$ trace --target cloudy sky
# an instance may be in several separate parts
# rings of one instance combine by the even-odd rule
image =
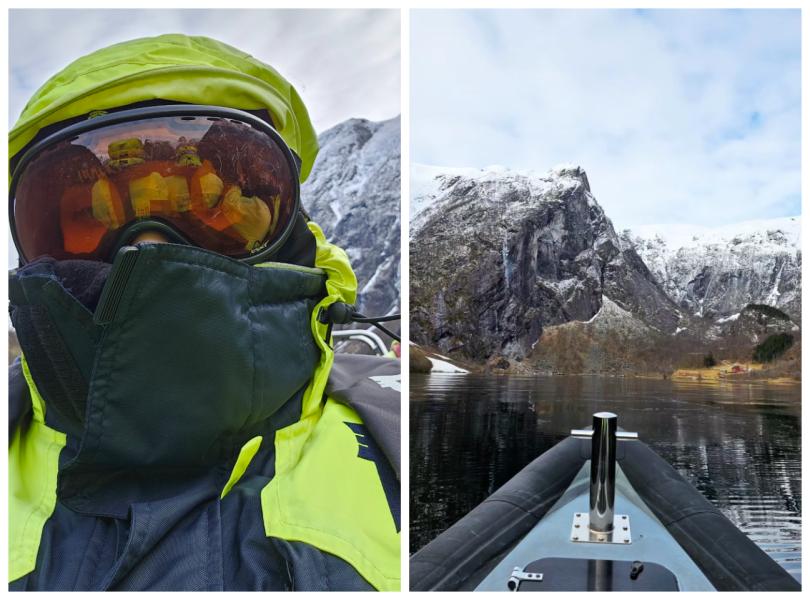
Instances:
[[[411,160],[424,164],[466,167],[496,165],[544,171],[559,163],[573,162],[586,168],[593,192],[618,228],[654,223],[717,224],[800,214],[800,14],[798,10],[686,11],[540,10],[536,11],[414,11],[411,20]]]
[[[357,10],[173,10],[12,10],[9,15],[10,105],[10,125],[15,122],[28,98],[45,80],[81,55],[120,41],[166,33],[181,33],[210,36],[240,49],[273,66],[295,85],[305,102],[317,130],[321,131],[348,118],[359,117],[380,120],[396,116],[400,111],[400,14],[398,10],[361,11]]]

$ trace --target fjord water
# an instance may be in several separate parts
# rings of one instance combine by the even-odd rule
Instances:
[[[800,386],[757,383],[707,383],[646,379],[564,376],[528,377],[438,374],[410,376],[410,551],[415,552],[479,504],[527,464],[568,435],[569,430],[590,424],[592,412],[606,410],[619,414],[619,427],[635,432],[776,561],[800,581],[801,575],[801,495]]]

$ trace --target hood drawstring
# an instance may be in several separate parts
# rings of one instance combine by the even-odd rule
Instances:
[[[385,322],[400,320],[401,314],[399,313],[376,317],[368,317],[356,311],[353,305],[341,302],[335,302],[328,307],[325,311],[323,309],[319,312],[318,321],[324,324],[328,324],[327,339],[330,335],[332,326],[336,324],[347,324],[352,322],[359,323],[367,323],[372,324],[394,340],[402,342],[399,336],[380,323]]]

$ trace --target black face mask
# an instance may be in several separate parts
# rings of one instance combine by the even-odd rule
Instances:
[[[316,241],[314,236],[307,226],[308,216],[301,212],[299,212],[296,218],[293,230],[286,242],[271,259],[276,262],[286,263],[308,267],[314,267],[316,255]]]
[[[277,263],[258,268],[194,247],[169,244],[145,244],[122,249],[112,267],[61,264],[54,261],[36,261],[12,274],[10,281],[11,316],[34,381],[46,404],[46,421],[68,434],[69,443],[60,460],[59,497],[76,510],[118,515],[125,514],[126,504],[106,504],[102,497],[148,500],[153,486],[155,493],[166,492],[166,481],[203,473],[232,456],[246,440],[264,430],[284,405],[302,393],[313,373],[320,355],[310,328],[311,311],[325,294],[323,273],[316,269]],[[101,481],[109,494],[88,494]]]

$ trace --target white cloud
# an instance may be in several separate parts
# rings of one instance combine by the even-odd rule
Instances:
[[[515,168],[543,170],[561,162],[573,162],[586,167],[594,192],[618,227],[665,222],[712,224],[799,213],[800,207],[800,24],[799,11],[536,11],[416,11],[411,18],[411,158],[420,163],[459,166],[507,165]]]

